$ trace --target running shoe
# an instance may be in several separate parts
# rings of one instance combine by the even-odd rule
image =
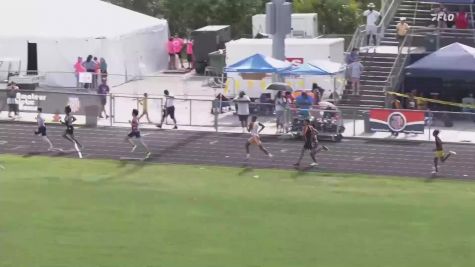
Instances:
[[[249,160],[250,158],[250,154],[246,154],[246,160]]]
[[[137,147],[135,144],[131,150],[131,152],[134,152],[137,148]]]
[[[449,154],[453,155],[457,155],[458,154],[454,151],[449,151]]]
[[[329,148],[326,146],[322,145],[322,149],[325,151],[329,151]]]
[[[314,167],[319,166],[319,164],[315,162],[312,162],[311,164],[310,162],[310,166]]]
[[[145,159],[149,159],[151,155],[151,152],[149,152],[145,155]]]
[[[274,156],[273,155],[269,153],[268,156],[271,160]]]

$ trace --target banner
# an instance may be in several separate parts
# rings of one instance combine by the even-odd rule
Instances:
[[[79,83],[87,84],[91,84],[92,82],[93,76],[91,72],[83,72],[79,73]]]
[[[398,132],[409,133],[422,134],[424,133],[425,119],[425,111],[407,110],[376,109],[372,109],[370,112],[370,125],[371,131],[378,132]]]

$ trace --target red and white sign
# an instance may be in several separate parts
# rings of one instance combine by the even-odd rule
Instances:
[[[370,112],[370,126],[372,131],[379,132],[400,132],[422,134],[424,133],[425,119],[425,115],[424,111],[401,110],[383,109],[371,109]]]
[[[299,65],[304,64],[304,58],[287,58],[285,59],[295,65]]]

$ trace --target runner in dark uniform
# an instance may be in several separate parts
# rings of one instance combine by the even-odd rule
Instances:
[[[301,165],[300,164],[306,151],[308,150],[310,151],[310,155],[313,161],[310,165],[311,166],[318,166],[318,164],[316,159],[316,155],[319,151],[323,150],[326,151],[330,150],[325,146],[323,146],[319,147],[318,140],[317,136],[318,132],[310,123],[310,120],[306,119],[304,122],[304,125],[302,135],[304,139],[304,145],[301,151],[301,153],[297,163],[293,165],[297,167]]]
[[[137,146],[133,140],[132,138],[134,138],[143,146],[147,153],[146,154],[145,159],[149,158],[151,155],[151,153],[149,149],[146,144],[142,140],[139,128],[139,117],[138,119],[139,112],[137,109],[133,109],[132,114],[132,120],[128,122],[132,123],[131,124],[131,132],[127,135],[126,140],[128,142],[133,146],[131,152],[133,152],[136,150]]]
[[[443,149],[443,143],[439,136],[440,132],[441,131],[437,129],[433,131],[433,135],[435,138],[435,143],[436,147],[434,151],[435,151],[434,164],[433,174],[437,174],[439,172],[439,168],[438,164],[439,160],[443,163],[452,155],[456,155],[456,152],[452,151],[451,151],[447,154],[446,155]]]
[[[73,124],[76,120],[76,119],[72,114],[71,116],[71,111],[72,111],[70,106],[66,106],[65,109],[65,116],[64,121],[61,121],[62,124],[66,126],[66,129],[63,135],[63,138],[67,139],[69,141],[78,146],[82,149],[83,147],[75,137],[74,134],[74,128]],[[77,148],[78,151],[79,153],[79,148]]]

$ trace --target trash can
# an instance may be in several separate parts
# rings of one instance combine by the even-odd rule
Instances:
[[[95,105],[90,105],[92,106],[86,106],[85,109],[85,114],[86,116],[85,121],[85,125],[88,127],[97,127],[98,118],[100,110],[99,106]]]
[[[432,52],[437,51],[439,46],[438,41],[438,37],[440,36],[436,33],[430,33],[425,36],[425,47],[427,52]]]

